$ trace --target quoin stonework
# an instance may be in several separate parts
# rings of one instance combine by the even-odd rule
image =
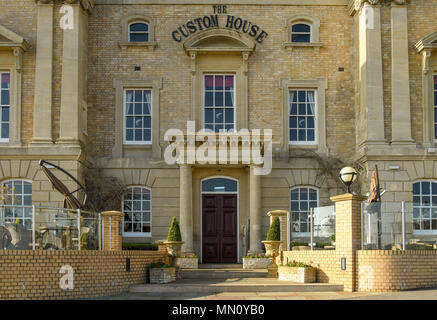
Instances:
[[[359,179],[352,189],[359,194],[367,194],[373,165],[377,164],[385,201],[413,201],[413,196],[430,198],[430,210],[437,206],[437,137],[437,0],[384,1],[372,0],[239,0],[223,6],[212,0],[57,0],[0,0],[0,183],[27,187],[17,190],[29,205],[62,206],[63,197],[55,191],[39,169],[38,160],[44,159],[62,167],[83,183],[90,170],[99,169],[104,176],[116,178],[126,190],[117,207],[106,209],[123,211],[122,232],[123,242],[152,242],[165,238],[172,216],[180,221],[185,252],[197,253],[201,262],[238,263],[246,253],[259,253],[269,225],[268,210],[289,210],[294,200],[303,206],[291,214],[300,233],[308,232],[308,206],[332,205],[330,198],[345,192],[337,176],[342,166],[354,166],[359,172]],[[164,154],[171,141],[165,139],[166,130],[177,129],[186,137],[186,121],[195,121],[194,133],[205,128],[217,133],[272,129],[271,172],[262,176],[254,173],[262,164],[252,161],[237,161],[233,163],[165,163]],[[413,230],[434,239],[437,235],[437,216],[433,213],[425,217],[417,217]],[[254,143],[241,138],[233,146],[238,154]],[[358,255],[358,261],[374,261],[371,253]],[[260,138],[259,148],[262,157],[268,150]],[[380,274],[377,266],[359,272]],[[71,191],[76,184],[63,178]],[[216,141],[217,150],[229,143]],[[371,286],[364,278],[361,286]]]

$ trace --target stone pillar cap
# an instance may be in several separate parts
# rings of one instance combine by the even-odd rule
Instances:
[[[367,197],[360,196],[349,193],[346,193],[346,194],[334,196],[330,197],[330,200],[334,202],[347,201],[353,200],[356,201],[363,201],[367,199]]]
[[[289,213],[289,211],[285,210],[272,210],[267,213],[268,216],[272,216],[285,215]]]
[[[114,216],[123,217],[124,215],[125,214],[119,211],[105,211],[101,213],[103,217],[107,217]]]

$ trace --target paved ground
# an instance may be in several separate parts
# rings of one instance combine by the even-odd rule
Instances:
[[[238,292],[228,292],[215,294],[189,293],[181,293],[177,294],[171,293],[127,293],[120,295],[98,298],[94,300],[437,300],[437,288],[430,290],[419,290],[389,293],[370,293],[356,292],[352,293],[348,292],[294,292],[252,292],[248,293]]]

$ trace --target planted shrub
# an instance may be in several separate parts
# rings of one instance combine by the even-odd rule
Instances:
[[[273,220],[272,224],[271,224],[267,234],[267,241],[280,241],[280,221],[278,217],[275,217]]]
[[[178,242],[182,241],[181,233],[180,230],[179,223],[176,219],[176,217],[173,217],[170,228],[168,234],[167,241],[178,241]]]

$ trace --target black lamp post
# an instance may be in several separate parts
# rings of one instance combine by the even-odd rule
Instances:
[[[342,182],[347,188],[347,193],[351,193],[350,187],[353,182],[356,181],[358,173],[357,172],[353,167],[346,167],[342,169],[339,174],[339,177]]]

